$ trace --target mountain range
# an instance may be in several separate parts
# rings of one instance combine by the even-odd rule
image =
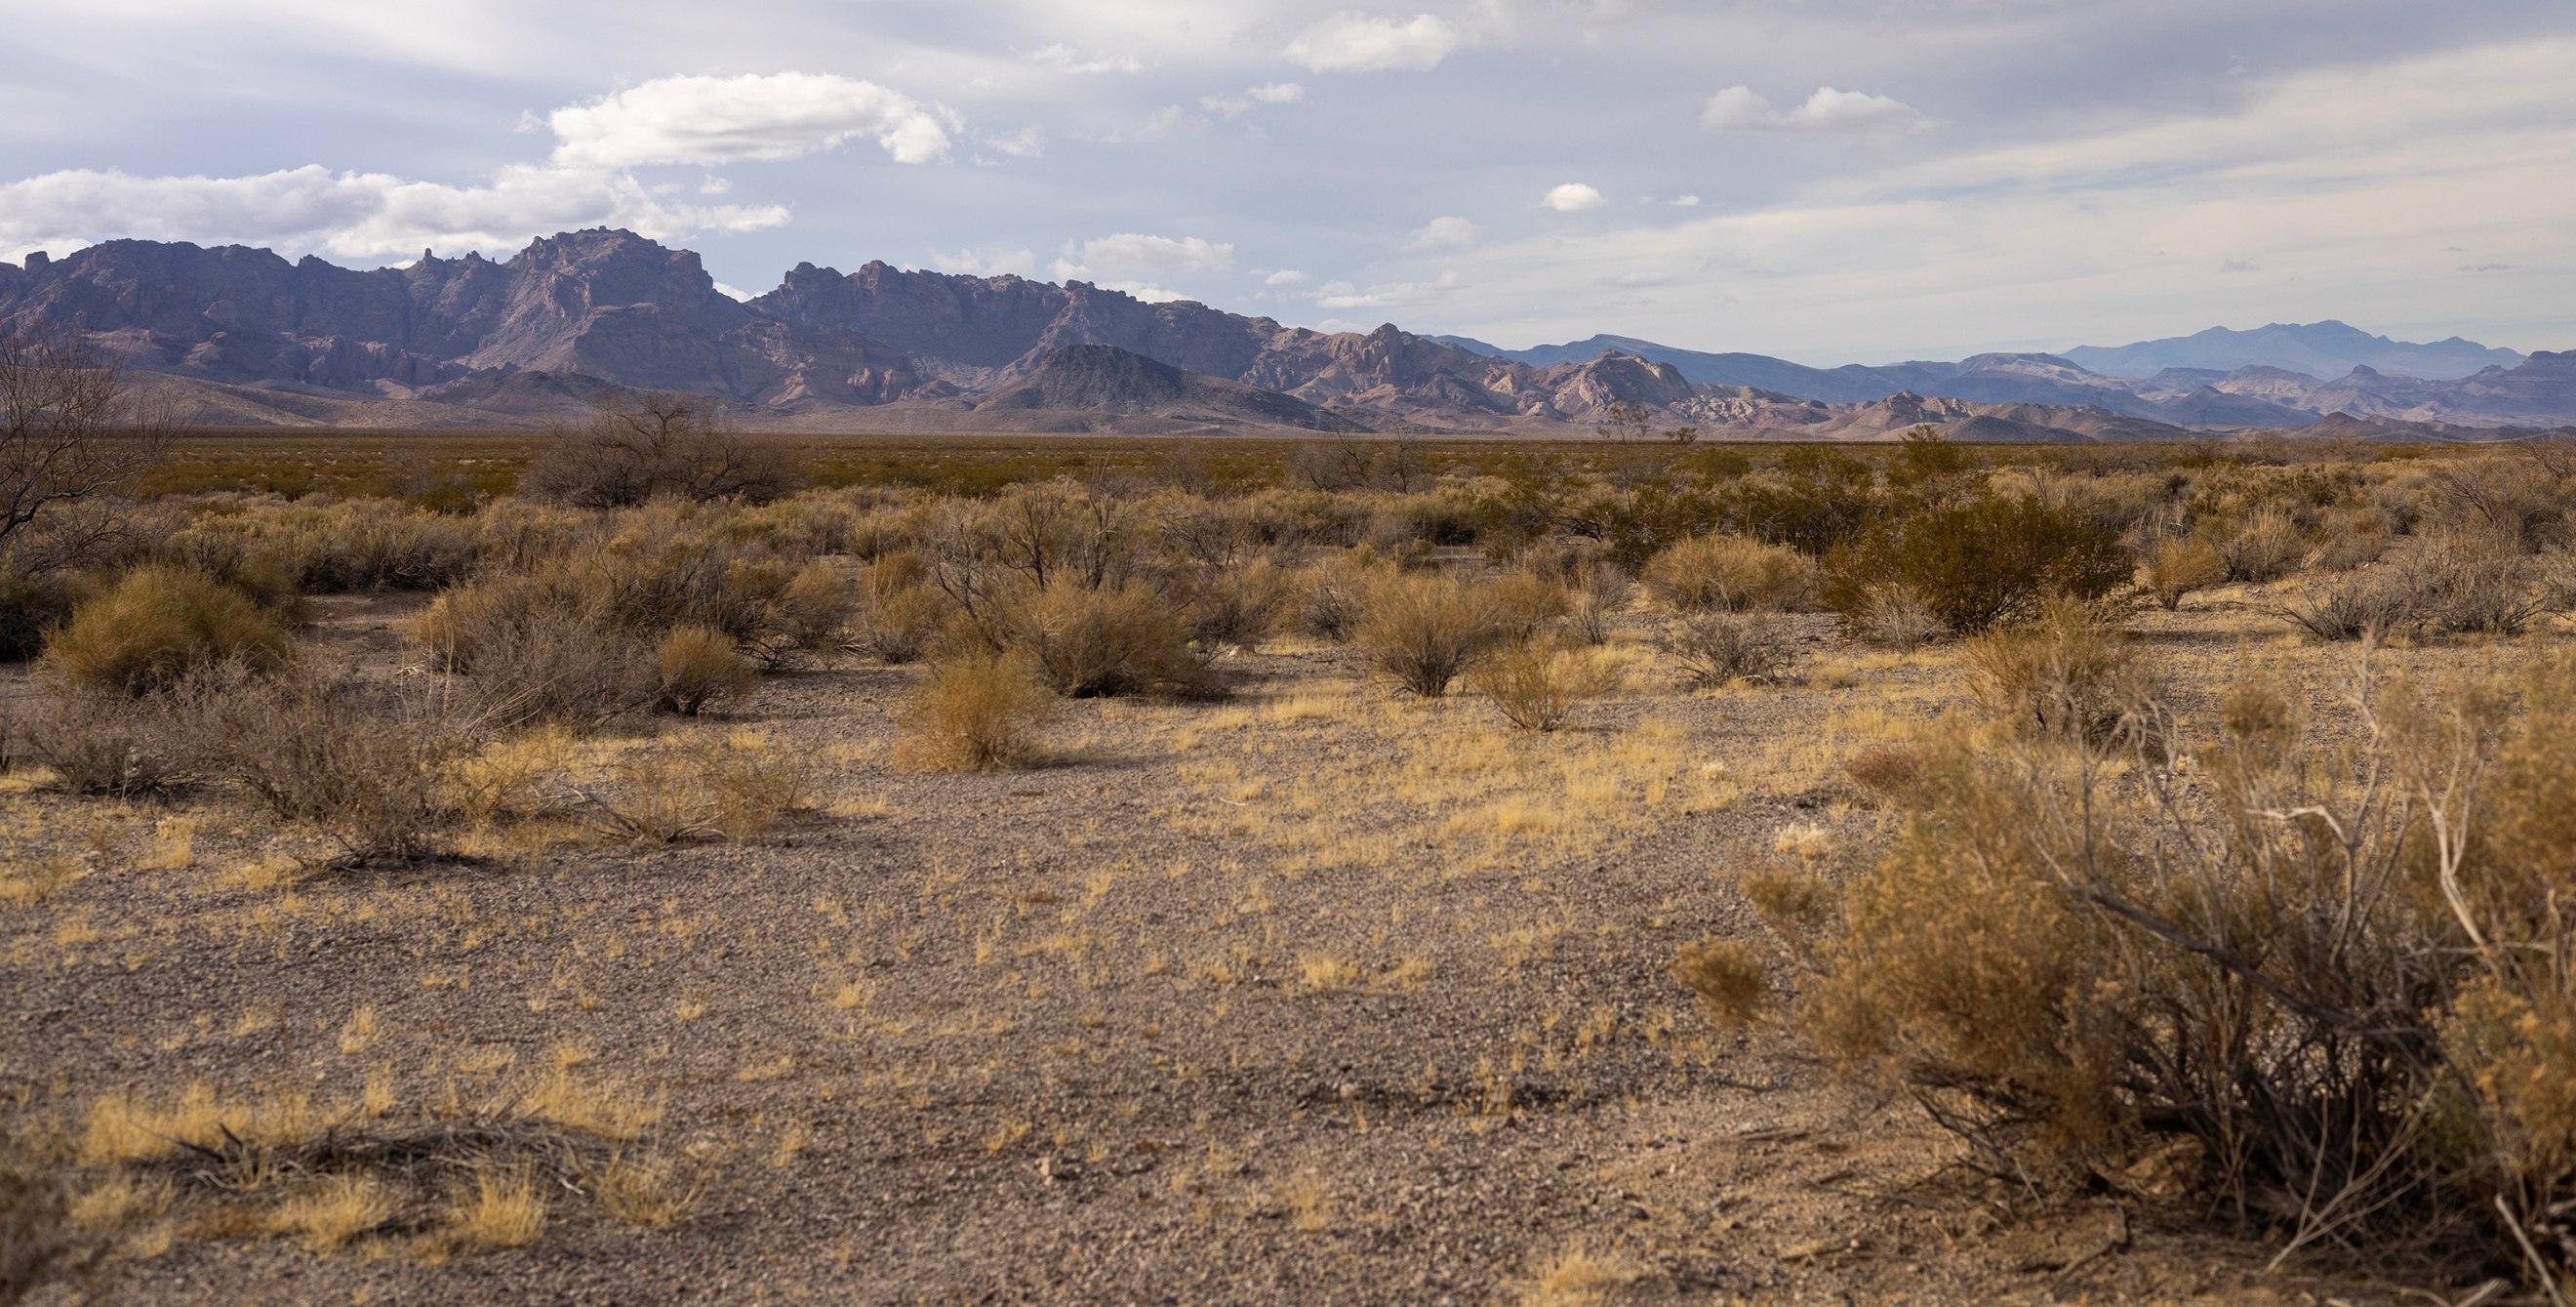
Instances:
[[[2108,349],[1817,369],[1762,355],[1695,353],[1618,335],[1518,352],[1398,329],[1325,333],[1182,301],[1151,303],[1094,285],[902,270],[874,261],[850,273],[800,263],[770,292],[740,302],[718,291],[696,255],[620,230],[594,229],[537,239],[509,260],[423,257],[407,267],[354,270],[248,247],[122,240],[0,268],[0,326],[84,334],[115,352],[194,421],[210,425],[531,426],[575,416],[624,389],[686,390],[732,401],[752,426],[815,431],[1390,430],[1556,434],[1589,428],[1618,404],[1644,405],[1661,424],[1694,424],[1713,436],[1838,439],[1880,436],[1921,423],[1987,439],[2130,439],[2180,436],[2190,429],[2305,428],[2333,415],[2423,437],[2476,428],[2553,427],[2576,419],[2576,352],[2522,356],[2458,340],[2408,346],[2334,323],[2193,336]],[[2363,359],[2331,378],[2264,359],[2323,367]]]

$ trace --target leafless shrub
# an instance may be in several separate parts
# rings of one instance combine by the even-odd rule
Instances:
[[[1973,638],[1960,650],[1970,692],[1979,705],[2018,731],[2047,737],[2071,739],[2096,747],[2145,738],[2140,733],[2151,730],[2155,686],[2127,636],[2078,604],[2062,601],[2051,604],[2037,622]]]
[[[2276,580],[2294,570],[2306,552],[2305,540],[2294,519],[2282,511],[2267,508],[2252,513],[2220,544],[2229,582],[2260,583]]]
[[[695,501],[738,499],[756,503],[772,500],[792,489],[795,476],[782,450],[745,434],[721,418],[706,399],[691,396],[648,394],[629,402],[605,407],[585,425],[557,430],[547,448],[520,479],[522,494],[583,508],[633,507],[664,497]]]
[[[1470,687],[1490,700],[1512,725],[1526,731],[1553,731],[1569,723],[1578,704],[1616,688],[1616,674],[1602,664],[1596,651],[1583,647],[1566,647],[1545,640],[1505,644],[1477,661],[1466,673]]]
[[[736,732],[723,737],[670,741],[620,756],[602,784],[578,787],[592,821],[610,835],[640,843],[662,844],[709,839],[745,840],[771,830],[810,804],[811,769],[799,753],[755,732]]]
[[[1266,557],[1231,564],[1199,566],[1192,575],[1186,609],[1192,639],[1203,648],[1234,646],[1252,649],[1273,632],[1294,588],[1290,574]]]
[[[2313,583],[2305,592],[2288,600],[2275,611],[2320,640],[2376,642],[2425,621],[2426,597],[2421,584],[2396,568],[2384,564]]]
[[[1845,619],[1854,635],[1869,643],[1901,651],[1911,651],[1948,636],[1950,629],[1920,593],[1902,583],[1889,583],[1870,587]]]
[[[245,676],[236,668],[218,669],[191,687],[207,768],[277,818],[309,825],[334,841],[355,863],[431,853],[436,838],[455,819],[442,773],[468,744],[468,733],[415,686],[396,689],[337,673],[306,671],[270,679]]]
[[[139,401],[117,357],[71,333],[44,334],[0,324],[0,551],[15,545],[44,517],[79,502],[113,494],[162,457],[171,432],[168,422]],[[51,541],[58,563],[76,566],[90,561],[91,533],[111,533],[117,524],[112,516],[92,515],[86,527]]]
[[[1766,612],[1698,612],[1672,620],[1658,633],[1657,646],[1691,685],[1713,687],[1739,681],[1773,684],[1790,678],[1800,655],[1796,639],[1777,616]]]
[[[30,755],[54,770],[59,784],[76,793],[129,798],[179,787],[196,774],[201,744],[190,703],[176,686],[139,695],[59,682],[32,699],[19,718],[18,731]]]
[[[1126,694],[1199,695],[1215,690],[1214,676],[1190,645],[1190,630],[1161,593],[1139,583],[1111,589],[1090,589],[1069,582],[1020,592],[991,612],[990,637],[997,649],[1026,651],[1049,686],[1067,697],[1116,696]]]

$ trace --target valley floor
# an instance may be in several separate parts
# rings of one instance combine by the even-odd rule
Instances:
[[[232,809],[69,799],[26,772],[0,782],[0,844],[81,874],[0,900],[0,1104],[71,1136],[101,1098],[298,1098],[351,1105],[353,1134],[575,1086],[623,1110],[684,1211],[620,1221],[574,1192],[554,1194],[544,1235],[525,1247],[460,1253],[385,1233],[321,1256],[228,1219],[222,1195],[123,1203],[113,1251],[36,1295],[37,1303],[948,1302],[2400,1302],[2411,1296],[2326,1251],[2266,1274],[2273,1248],[2230,1241],[2132,1194],[2054,1206],[1979,1179],[1912,1110],[1837,1090],[1781,1036],[1722,1031],[1666,973],[1686,944],[1761,930],[1732,886],[1739,871],[1786,858],[1855,866],[1888,823],[1842,779],[1846,756],[1933,719],[1959,696],[1951,655],[1863,653],[1806,617],[1804,684],[1694,694],[1673,688],[1642,645],[1619,647],[1626,685],[1560,733],[1520,735],[1472,695],[1423,704],[1371,683],[1346,650],[1282,646],[1228,660],[1234,695],[1221,703],[1076,702],[1055,722],[1050,766],[982,775],[919,774],[891,761],[896,711],[918,670],[843,663],[772,679],[728,716],[666,730],[802,760],[811,798],[801,818],[764,836],[648,847],[603,839],[580,819],[480,842],[471,859],[353,872],[284,870],[276,835]],[[2240,659],[2277,661],[2319,686],[2349,671],[2349,650],[2290,644],[2280,625],[2226,593],[2140,623],[2189,712]],[[399,673],[401,600],[321,600],[323,637],[386,675]],[[2511,661],[2520,644],[2389,651],[2389,664]]]

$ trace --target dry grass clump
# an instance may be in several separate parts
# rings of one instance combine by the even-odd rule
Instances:
[[[685,625],[672,629],[663,639],[656,653],[657,684],[654,704],[658,710],[689,716],[698,716],[711,702],[744,694],[759,682],[758,670],[738,653],[733,637],[705,626]]]
[[[1740,1027],[1751,1023],[1761,1011],[1769,994],[1768,967],[1760,950],[1745,941],[1708,937],[1684,948],[1676,958],[1671,969],[1675,981],[1699,997],[1714,1018],[1726,1025]]]
[[[1675,543],[1648,561],[1637,580],[1657,601],[1678,612],[1785,610],[1801,606],[1813,592],[1818,577],[1815,561],[1793,549],[1739,536],[1698,536]]]
[[[2219,546],[2226,570],[2226,581],[2259,584],[2276,580],[2294,571],[2307,552],[2307,544],[2294,518],[2279,509],[2265,508],[2246,516]]]
[[[1551,641],[1537,640],[1503,645],[1476,662],[1466,674],[1470,687],[1491,701],[1512,725],[1526,731],[1553,731],[1567,724],[1579,703],[1609,692],[1618,684],[1616,674],[1603,663],[1597,651],[1581,646],[1570,647]]]
[[[914,765],[939,770],[988,770],[1029,765],[1041,755],[1037,736],[1055,709],[1054,697],[1032,672],[1024,657],[972,651],[932,664],[906,707],[903,753]]]
[[[151,565],[130,570],[102,594],[75,607],[69,621],[47,638],[41,666],[50,674],[70,684],[140,694],[167,687],[199,668],[229,660],[260,668],[281,666],[293,655],[292,639],[282,624],[244,593],[196,571]]]
[[[1506,621],[1482,586],[1435,572],[1387,577],[1370,589],[1364,618],[1352,634],[1355,645],[1384,673],[1405,690],[1428,699],[1444,696],[1454,681],[1503,636]]]
[[[2145,569],[2145,588],[2167,612],[2178,609],[2183,599],[2191,593],[2225,583],[2229,571],[2225,554],[2218,545],[2198,535],[2167,538],[2156,543]]]
[[[2205,1160],[2208,1194],[2244,1223],[2275,1226],[2288,1253],[2323,1240],[2395,1254],[2445,1254],[2550,1280],[2576,1269],[2564,1243],[2576,1229],[2576,923],[2563,906],[2576,891],[2576,819],[2564,797],[2576,777],[2576,671],[2560,658],[2539,665],[2521,694],[2483,685],[2359,690],[2360,735],[2310,737],[2301,705],[2265,683],[2231,689],[2192,768],[2172,772],[2148,757],[2114,768],[2069,740],[1984,749],[1959,732],[1926,747],[1896,844],[1850,887],[1829,927],[1785,926],[1811,965],[1799,1023],[1843,1071],[1910,1093],[2002,1167],[2030,1179],[2122,1184],[2136,1160],[2184,1144]]]
[[[1779,618],[1766,612],[1697,612],[1672,621],[1658,633],[1657,646],[1692,686],[1711,687],[1737,682],[1774,683],[1791,678],[1800,653],[1795,636]]]

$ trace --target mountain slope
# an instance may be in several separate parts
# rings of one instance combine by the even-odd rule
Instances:
[[[1322,431],[1365,430],[1348,417],[1338,416],[1289,395],[1186,371],[1114,346],[1085,344],[1059,347],[1048,352],[1028,375],[979,402],[976,411],[997,413],[1036,410],[1170,418],[1183,421],[1262,424]]]

